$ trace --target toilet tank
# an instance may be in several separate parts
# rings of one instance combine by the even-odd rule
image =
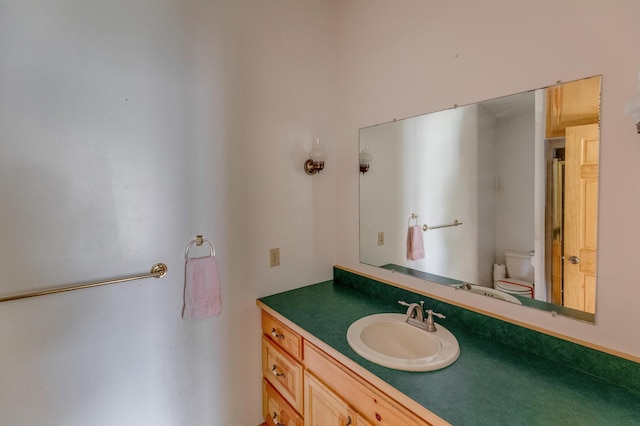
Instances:
[[[534,281],[534,268],[531,262],[532,255],[528,252],[514,251],[507,250],[505,254],[506,271],[508,277],[533,283]]]

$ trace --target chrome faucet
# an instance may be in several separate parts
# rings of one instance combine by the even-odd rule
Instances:
[[[420,301],[420,304],[416,303],[409,303],[402,301],[397,302],[403,306],[407,306],[406,321],[409,324],[429,332],[435,332],[436,328],[433,317],[434,315],[440,318],[447,318],[443,314],[434,312],[430,309],[426,311],[427,315],[426,321],[423,313],[424,311],[424,301]]]
[[[409,304],[405,302],[400,301],[399,303],[404,306],[408,306],[407,313],[407,323],[411,319],[421,322],[425,321],[424,320],[423,309],[424,311],[424,301],[420,301],[420,304],[414,303]]]

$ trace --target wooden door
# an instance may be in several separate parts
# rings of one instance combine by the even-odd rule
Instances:
[[[554,158],[548,162],[549,164],[547,172],[547,210],[545,236],[545,277],[548,282],[551,282],[551,303],[559,305],[563,304],[562,294],[563,270],[563,251],[564,189],[564,170],[565,164],[563,155],[556,157],[554,152]],[[564,153],[564,139],[561,144],[561,148]],[[556,146],[556,151],[560,148]]]
[[[355,426],[356,414],[345,401],[340,398],[308,372],[305,372],[305,390],[304,395],[305,403],[304,422],[305,426]]]
[[[566,132],[564,236],[564,275],[563,292],[564,306],[591,313],[595,313],[597,236],[597,220],[599,152],[599,126],[595,124],[579,126],[567,127]]]

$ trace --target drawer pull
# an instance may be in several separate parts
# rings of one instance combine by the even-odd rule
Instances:
[[[273,423],[277,426],[287,426],[283,423],[280,423],[277,413],[274,410],[273,419],[272,417]]]
[[[348,416],[347,421],[345,424],[345,426],[349,426],[353,423],[352,422],[351,416]]]
[[[282,373],[277,370],[277,366],[274,364],[272,369],[272,373],[273,373],[275,377],[279,377],[286,378],[286,374],[284,373]]]
[[[272,328],[271,335],[273,337],[277,339],[284,339],[285,336],[284,335],[277,332],[275,328]]]

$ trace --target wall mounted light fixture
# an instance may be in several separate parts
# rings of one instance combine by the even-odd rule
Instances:
[[[632,98],[628,100],[625,106],[625,112],[633,117],[636,123],[637,132],[640,134],[640,83],[639,85],[639,89]],[[640,78],[640,72],[639,74],[639,80]]]
[[[319,138],[316,138],[314,143],[313,148],[309,154],[310,158],[304,163],[304,168],[305,172],[309,175],[314,175],[318,173],[324,169],[324,165],[327,155],[322,146]]]
[[[369,151],[369,146],[365,145],[361,150],[359,154],[359,169],[362,174],[366,173],[369,170],[372,159],[372,155]]]

